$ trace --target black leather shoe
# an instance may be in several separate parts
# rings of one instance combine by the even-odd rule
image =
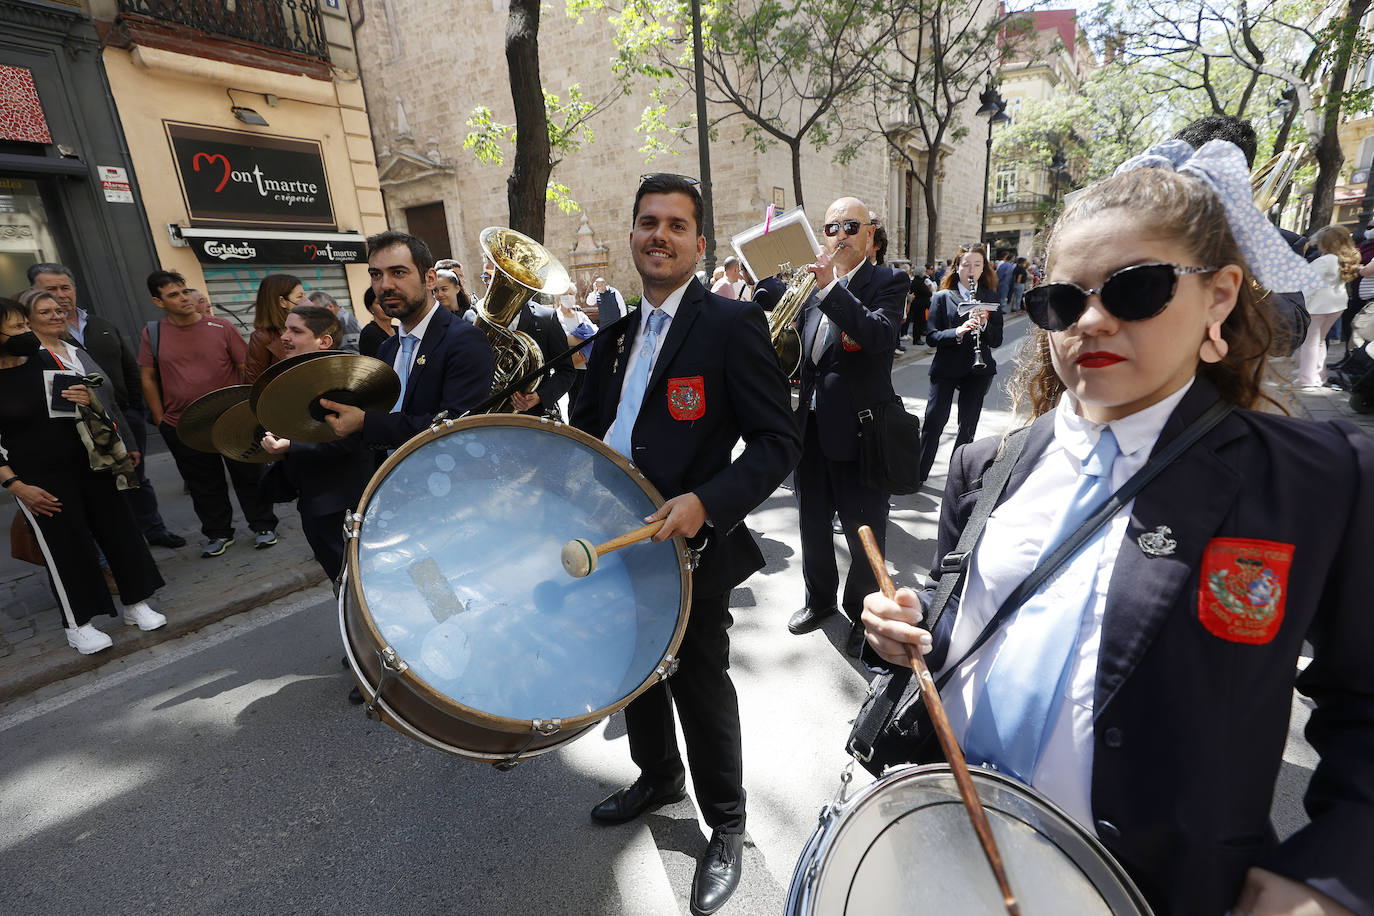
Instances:
[[[713,833],[709,846],[698,863],[694,878],[690,909],[693,916],[707,916],[714,913],[723,906],[738,886],[742,869],[743,833],[721,833],[717,831]]]
[[[847,655],[856,659],[860,657],[865,641],[865,630],[862,622],[854,622],[851,626],[846,642],[845,650]]]
[[[686,796],[683,778],[666,785],[653,782],[642,776],[632,784],[613,793],[592,809],[590,818],[602,824],[618,824],[633,820],[648,811],[682,800]]]
[[[348,695],[348,703],[355,705],[362,705],[364,702],[364,698],[360,690],[357,686],[354,686]]]
[[[806,605],[790,616],[787,626],[790,632],[795,635],[804,635],[817,629],[826,617],[837,612],[838,608],[833,605],[828,608],[818,610]]]
[[[147,539],[148,543],[153,546],[160,546],[174,549],[184,547],[187,542],[184,538],[174,533],[165,531],[160,534]]]

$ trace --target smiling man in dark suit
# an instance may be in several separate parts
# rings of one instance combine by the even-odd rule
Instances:
[[[697,799],[713,837],[695,872],[691,901],[692,913],[711,914],[724,904],[739,883],[745,816],[741,738],[737,697],[729,676],[729,591],[763,566],[763,557],[742,519],[777,488],[797,460],[800,442],[789,409],[787,384],[770,343],[763,314],[755,304],[710,295],[692,273],[704,250],[701,198],[693,181],[672,174],[646,177],[636,196],[629,246],[643,285],[643,304],[618,338],[596,346],[573,415],[573,425],[603,440],[632,460],[668,500],[648,521],[667,520],[655,541],[681,535],[700,548],[689,620],[679,652],[680,666],[670,682],[659,682],[625,708],[632,758],[642,771],[635,783],[612,794],[592,811],[594,821],[617,824],[683,797],[685,773],[675,734],[673,705],[681,722]],[[741,437],[746,447],[734,462],[731,451]]]
[[[487,338],[481,331],[437,305],[429,291],[436,279],[431,251],[421,239],[391,229],[367,239],[371,286],[385,314],[400,321],[400,330],[381,344],[376,357],[391,364],[404,384],[401,397],[390,412],[368,411],[324,399],[320,403],[330,412],[325,418],[340,437],[361,431],[364,443],[376,449],[395,449],[427,427],[441,410],[455,418],[484,401],[490,395],[495,362]]]
[[[904,272],[871,263],[863,256],[874,231],[867,207],[856,197],[838,199],[827,209],[823,231],[825,250],[808,269],[815,275],[817,289],[798,316],[802,342],[801,388],[796,414],[803,441],[802,457],[795,476],[801,539],[805,605],[789,619],[788,629],[798,636],[815,630],[835,610],[839,581],[831,519],[837,512],[849,547],[851,560],[841,604],[852,624],[846,649],[856,655],[861,646],[862,628],[858,622],[865,596],[877,588],[857,535],[860,526],[871,526],[880,549],[884,547],[890,494],[861,484],[858,459],[858,412],[897,399],[890,378],[909,280]]]

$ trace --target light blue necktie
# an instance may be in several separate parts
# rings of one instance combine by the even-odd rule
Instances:
[[[1046,589],[1053,576],[1016,611],[1007,636],[990,670],[984,690],[971,715],[965,743],[966,757],[973,763],[988,763],[1029,785],[1052,728],[1064,692],[1083,615],[1094,603],[1097,566],[1104,548],[1108,526],[1104,525],[1065,563],[1065,570],[1078,570],[1081,580],[1079,599],[1047,598]],[[1041,560],[1077,529],[1095,508],[1112,494],[1111,467],[1121,451],[1110,427],[1104,427],[1097,443],[1083,465],[1078,488],[1040,554]]]
[[[391,412],[395,413],[400,411],[405,398],[407,385],[414,351],[417,340],[412,334],[405,334],[400,341],[401,355],[399,376],[401,390],[397,400]]]
[[[633,372],[624,384],[614,423],[613,433],[607,444],[627,458],[631,457],[631,440],[634,426],[646,392],[658,339],[663,325],[667,319],[667,314],[659,308],[653,308],[649,313],[646,334]]]

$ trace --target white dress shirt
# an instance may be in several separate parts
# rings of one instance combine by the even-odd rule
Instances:
[[[1078,486],[1082,465],[1095,446],[1103,426],[1079,416],[1077,399],[1067,391],[1056,407],[1053,438],[1021,485],[992,513],[971,562],[945,662],[952,665],[964,655],[1003,602],[1032,571],[1068,497]],[[1108,588],[1134,501],[1121,508],[1105,527],[1105,546],[1097,567],[1094,602],[1081,620],[1065,693],[1031,783],[1087,829],[1094,830],[1091,803],[1091,779],[1094,746],[1093,707],[1100,641]],[[1112,469],[1112,489],[1118,489],[1146,463],[1163,426],[1191,385],[1192,381],[1158,403],[1109,424],[1121,449]],[[954,675],[941,693],[953,732],[963,745],[970,715],[979,700],[992,665],[1016,619],[1013,615]],[[1073,580],[1068,563],[1042,587],[1048,593],[1079,604],[1086,582]]]
[[[652,375],[654,363],[670,330],[673,319],[692,277],[687,282],[669,294],[658,308],[667,316],[662,323],[654,351],[646,356],[650,361],[650,379]],[[622,379],[622,398],[624,383],[633,375],[637,362],[642,358],[646,358],[642,351],[648,325],[650,312],[654,306],[644,295],[640,309],[641,316]],[[607,430],[603,440],[609,442],[616,424],[620,421],[618,417]]]
[[[402,327],[398,328],[398,348],[392,366],[398,375],[402,375],[401,361],[404,354],[403,343],[405,336],[414,336],[416,343],[410,356],[410,365],[406,367],[406,376],[407,380],[409,371],[413,367],[419,352],[419,347],[430,323],[436,313],[442,306],[432,303],[426,316],[408,332]]]

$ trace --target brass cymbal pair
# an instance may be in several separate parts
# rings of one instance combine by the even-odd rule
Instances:
[[[339,438],[324,420],[325,412],[319,403],[320,397],[369,410],[390,410],[401,393],[400,380],[390,365],[374,358],[335,351],[320,351],[297,355],[269,366],[253,385],[231,386],[208,393],[195,401],[182,414],[177,429],[180,440],[196,450],[219,453],[234,460],[251,463],[266,463],[272,458],[260,445],[261,437],[269,430],[280,437],[303,442],[327,442]]]

